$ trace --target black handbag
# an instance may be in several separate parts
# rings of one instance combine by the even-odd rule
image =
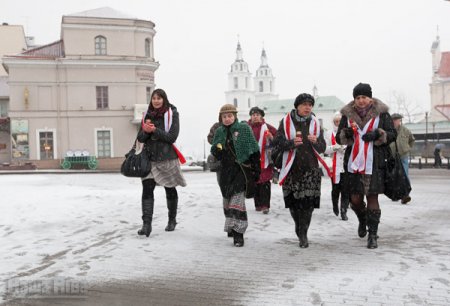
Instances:
[[[149,156],[147,153],[145,144],[143,144],[139,151],[136,151],[137,145],[140,143],[136,140],[130,151],[125,155],[125,159],[121,166],[121,174],[127,177],[140,177],[142,178],[147,176],[150,172],[151,168],[151,164]]]
[[[207,159],[208,168],[209,168],[211,172],[216,172],[220,171],[220,165],[221,165],[220,161],[215,158],[212,154],[209,154],[208,158]]]
[[[411,188],[410,182],[407,176],[402,163],[401,158],[398,152],[397,145],[395,141],[396,150],[395,154],[388,148],[390,155],[387,160],[386,169],[386,174],[385,187],[384,194],[389,198],[394,201],[400,200],[404,197],[409,195]]]

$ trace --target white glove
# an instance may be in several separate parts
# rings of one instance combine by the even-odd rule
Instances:
[[[333,152],[335,152],[339,150],[341,150],[342,146],[338,144],[334,144],[336,145],[332,145],[332,147],[331,147]]]

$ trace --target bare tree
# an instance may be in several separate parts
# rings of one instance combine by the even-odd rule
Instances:
[[[408,100],[404,94],[394,91],[392,91],[390,100],[388,102],[391,108],[391,113],[395,113],[394,112],[402,114],[404,118],[404,123],[411,123],[415,122],[419,119],[422,119],[424,112],[422,108]]]

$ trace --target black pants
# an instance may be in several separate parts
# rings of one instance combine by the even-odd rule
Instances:
[[[339,195],[341,198],[341,209],[343,208],[347,209],[349,205],[349,194],[346,192],[345,191],[342,185],[344,185],[341,183],[337,183],[339,184],[332,184],[332,190],[331,194],[333,203],[335,202],[338,203],[339,199]]]
[[[142,200],[149,199],[154,199],[154,191],[156,184],[155,180],[153,179],[147,179],[142,181],[143,191],[142,196]],[[166,196],[167,199],[177,199],[178,197],[176,187],[169,188],[167,187],[163,187],[165,188]]]
[[[256,184],[255,196],[254,197],[255,207],[258,208],[270,208],[271,188],[271,182],[269,181],[264,183],[258,184]]]

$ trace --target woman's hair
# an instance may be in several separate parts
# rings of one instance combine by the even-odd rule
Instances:
[[[170,103],[167,97],[167,96],[166,92],[162,89],[156,89],[152,92],[151,96],[151,100],[152,99],[155,94],[163,99],[163,107],[167,108],[168,107],[170,106]],[[149,109],[153,109],[153,106],[150,100],[149,107]]]

